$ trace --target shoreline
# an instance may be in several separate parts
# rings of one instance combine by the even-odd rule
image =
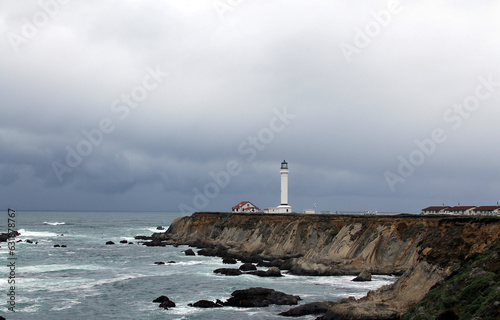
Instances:
[[[400,278],[393,284],[368,293],[366,297],[357,300],[345,299],[334,303],[328,310],[338,315],[362,318],[369,317],[376,319],[398,319],[415,304],[422,300],[431,288],[442,281],[468,257],[481,252],[486,246],[497,238],[500,232],[500,218],[484,216],[414,215],[406,214],[394,215],[285,214],[198,212],[189,216],[177,218],[165,233],[152,235],[151,243],[158,245],[187,245],[215,250],[213,254],[217,256],[239,258],[253,257],[265,261],[282,260],[281,266],[286,265],[289,273],[297,275],[357,275],[366,270],[376,275],[399,274]]]

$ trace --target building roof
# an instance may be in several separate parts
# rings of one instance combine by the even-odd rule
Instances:
[[[248,209],[255,208],[259,210],[260,210],[259,207],[256,206],[251,203],[252,202],[247,201],[243,201],[238,204],[235,206],[231,208],[235,209],[239,209],[245,205],[248,204],[252,206],[247,208],[245,209]]]
[[[242,207],[244,205],[250,201],[243,201],[241,202],[232,208],[234,209],[238,209]]]
[[[422,209],[422,211],[438,211],[450,208],[449,206],[432,206]]]
[[[456,206],[449,208],[449,211],[464,211],[477,207],[475,206]]]
[[[496,205],[497,206],[481,206],[474,208],[474,211],[492,211],[500,209],[500,206]]]

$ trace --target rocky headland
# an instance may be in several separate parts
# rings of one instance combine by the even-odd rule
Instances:
[[[327,311],[322,319],[399,319],[426,296],[430,289],[444,282],[467,261],[481,253],[491,243],[497,239],[500,233],[500,219],[493,217],[430,216],[414,215],[378,216],[332,215],[204,213],[196,213],[190,216],[176,219],[165,233],[154,234],[147,245],[188,245],[204,249],[205,254],[234,258],[249,263],[259,263],[284,269],[291,273],[301,275],[357,275],[368,272],[372,274],[397,274],[402,275],[394,284],[369,292],[367,296],[357,300],[352,298],[334,302],[322,303],[319,309],[316,304],[309,309]]]

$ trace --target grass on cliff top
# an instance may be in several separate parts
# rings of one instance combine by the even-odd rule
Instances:
[[[500,319],[500,238],[489,245],[482,253],[474,255],[467,260],[443,282],[438,284],[431,289],[424,299],[412,307],[409,312],[402,317],[403,320],[451,319],[458,319],[462,320],[475,319]]]

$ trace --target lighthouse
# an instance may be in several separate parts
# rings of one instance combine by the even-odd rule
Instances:
[[[281,177],[281,206],[287,206],[288,204],[288,172],[289,174],[288,167],[288,163],[284,160],[281,164],[281,171],[280,169]]]
[[[289,172],[288,167],[288,163],[284,160],[281,164],[280,175],[281,173],[281,201],[279,206],[274,208],[270,208],[264,209],[264,212],[269,213],[290,213],[292,212],[292,208],[288,203],[288,174]]]

